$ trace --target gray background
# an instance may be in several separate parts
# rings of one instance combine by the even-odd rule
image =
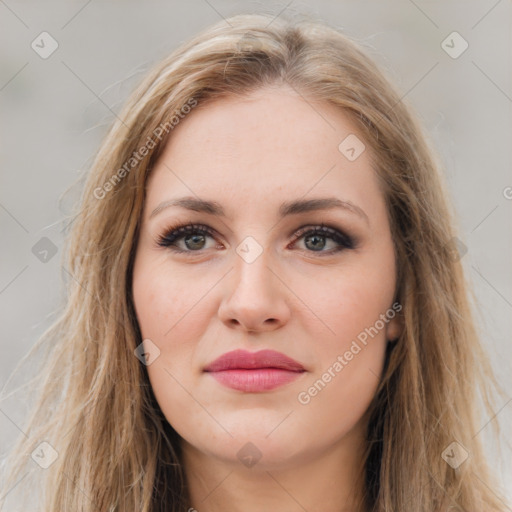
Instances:
[[[77,177],[77,171],[86,168],[122,103],[148,67],[203,28],[235,13],[254,12],[280,13],[284,10],[315,13],[367,47],[374,58],[386,68],[405,98],[415,107],[446,168],[446,176],[460,223],[460,239],[468,249],[462,260],[478,302],[476,313],[486,347],[508,396],[497,408],[496,415],[508,440],[512,430],[512,346],[510,334],[512,325],[512,232],[511,227],[512,187],[511,158],[512,108],[511,65],[512,4],[510,0],[460,1],[389,1],[241,2],[214,0],[195,0],[187,2],[139,1],[28,2],[0,0],[0,33],[2,53],[0,72],[1,152],[0,222],[2,241],[0,279],[1,345],[0,386],[4,387],[15,366],[53,320],[53,312],[63,299],[61,282],[62,232],[65,218],[80,191],[74,189],[62,196]],[[5,453],[18,433],[28,407],[17,393],[0,404],[1,454]],[[440,45],[451,32],[458,31],[470,46],[457,58],[451,58]],[[60,44],[48,59],[42,59],[30,45],[45,30]],[[44,263],[31,250],[44,236],[51,240],[58,252]],[[31,377],[31,366],[24,363],[3,392],[8,392]],[[478,433],[487,441],[492,460],[496,453],[488,416],[484,418]],[[498,468],[511,496],[512,471],[509,464]],[[512,460],[510,446],[506,446],[506,460]]]

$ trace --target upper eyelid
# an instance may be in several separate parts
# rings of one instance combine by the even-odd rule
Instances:
[[[178,231],[204,231],[211,236],[218,234],[217,230],[205,224],[194,222],[184,223],[175,227],[167,227],[162,230],[162,235],[165,236]],[[338,233],[350,237],[350,235],[345,230],[329,225],[326,223],[310,223],[312,224],[307,224],[293,230],[291,232],[288,236],[303,235],[309,231],[322,230],[326,233],[332,231],[334,235]]]

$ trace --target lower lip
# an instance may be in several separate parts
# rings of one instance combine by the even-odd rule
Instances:
[[[236,369],[212,372],[208,372],[220,383],[230,388],[246,392],[259,392],[274,389],[290,382],[301,376],[305,372],[298,372],[281,369],[267,368],[261,368],[259,369]]]

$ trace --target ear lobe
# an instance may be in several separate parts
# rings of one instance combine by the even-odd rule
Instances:
[[[404,329],[403,315],[397,314],[387,323],[386,329],[386,339],[391,342],[397,340],[401,335]]]

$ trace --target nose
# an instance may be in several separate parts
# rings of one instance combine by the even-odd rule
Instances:
[[[290,310],[287,301],[286,287],[281,280],[277,272],[271,269],[265,251],[254,261],[249,263],[237,257],[234,270],[228,278],[228,290],[219,307],[218,313],[221,320],[230,328],[236,328],[251,332],[275,330],[283,326],[290,319]]]

